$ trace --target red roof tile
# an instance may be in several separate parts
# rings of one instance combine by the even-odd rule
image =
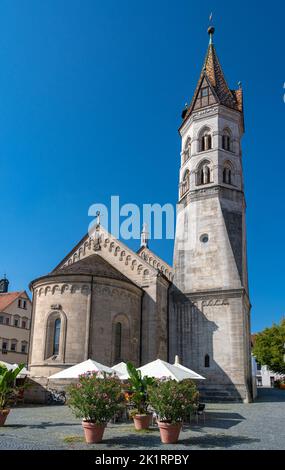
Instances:
[[[0,312],[2,312],[13,302],[18,298],[24,295],[26,296],[25,290],[20,292],[18,292],[4,293],[0,294]]]

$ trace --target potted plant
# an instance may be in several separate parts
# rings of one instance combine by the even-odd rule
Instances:
[[[16,378],[21,371],[24,367],[24,364],[21,364],[14,369],[10,370],[3,364],[0,363],[0,426],[4,426],[5,422],[10,411],[10,405],[16,397],[18,389],[15,384]]]
[[[182,426],[183,418],[189,416],[193,409],[193,404],[197,402],[198,393],[195,385],[192,381],[188,380],[177,382],[174,380],[165,378],[156,381],[149,389],[149,401],[156,413],[158,418],[157,420],[160,431],[160,434],[162,443],[170,444],[177,443]]]
[[[79,383],[70,385],[68,389],[68,405],[73,411],[76,417],[82,418],[82,424],[85,435],[85,439],[87,443],[97,443],[102,441],[103,435],[108,421],[115,416],[121,406],[122,399],[121,384],[118,377],[106,374],[102,374],[95,371],[91,371],[79,376]]]
[[[136,409],[131,412],[132,417],[134,422],[135,428],[137,430],[147,429],[150,425],[152,417],[152,414],[148,413],[148,387],[154,383],[154,379],[150,377],[146,376],[142,377],[141,371],[137,370],[134,365],[130,362],[127,363],[127,368],[129,376],[129,380],[131,391],[131,401],[135,404]]]
[[[280,389],[284,389],[285,391],[285,379],[281,379],[279,386]]]

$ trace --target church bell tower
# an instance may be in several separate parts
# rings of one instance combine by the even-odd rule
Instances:
[[[179,130],[181,138],[181,159],[179,173],[179,186],[176,233],[174,256],[174,285],[170,294],[169,341],[169,354],[172,361],[177,353],[185,364],[206,378],[201,387],[201,392],[205,399],[251,401],[250,305],[248,289],[246,242],[245,202],[242,163],[241,140],[244,132],[243,95],[241,84],[235,91],[229,88],[216,53],[213,41],[214,28],[210,27],[207,53],[192,101],[182,112],[183,120]]]

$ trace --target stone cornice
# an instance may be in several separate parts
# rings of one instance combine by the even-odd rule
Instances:
[[[177,207],[178,205],[177,212],[179,212],[185,208],[190,202],[198,200],[211,198],[218,197],[222,197],[226,199],[232,199],[226,197],[227,191],[231,192],[235,192],[239,194],[243,197],[244,204],[245,204],[244,193],[243,191],[234,187],[230,187],[225,185],[209,185],[209,186],[187,192],[183,198],[178,202]]]
[[[231,298],[236,297],[234,298],[244,297],[247,304],[250,308],[250,304],[248,294],[244,287],[227,289],[222,288],[220,289],[214,289],[202,290],[185,293],[180,292],[179,289],[175,290],[175,285],[173,285],[174,288],[172,292],[173,295],[179,298],[181,295],[181,299],[184,299],[184,302],[190,301],[194,302],[198,300],[222,300]]]
[[[33,282],[31,287],[34,293],[38,293],[41,289],[46,294],[48,288],[48,293],[55,294],[54,287],[61,283],[59,290],[61,294],[66,291],[75,292],[86,286],[86,290],[92,286],[100,285],[111,286],[118,289],[122,288],[140,296],[143,294],[143,290],[138,286],[131,282],[117,279],[110,277],[105,277],[93,275],[79,274],[63,274],[57,274],[45,276],[37,279]]]
[[[234,109],[232,109],[220,104],[214,104],[193,112],[185,122],[179,129],[180,136],[183,136],[188,130],[194,121],[205,120],[203,119],[217,115],[221,115],[227,118],[233,119],[239,123],[241,134],[244,132],[243,125],[243,116],[241,112]]]

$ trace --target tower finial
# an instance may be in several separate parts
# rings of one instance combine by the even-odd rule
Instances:
[[[146,222],[145,224],[144,222],[143,225],[141,235],[141,247],[145,247],[148,248],[148,243],[149,235]]]
[[[213,16],[213,15],[212,11],[209,16],[209,20],[210,26],[208,28],[208,33],[210,37],[209,44],[213,44],[213,37],[215,30],[214,26],[211,25]]]
[[[96,214],[96,219],[97,217],[96,221],[96,225],[99,226],[100,226],[100,211],[97,211]]]

